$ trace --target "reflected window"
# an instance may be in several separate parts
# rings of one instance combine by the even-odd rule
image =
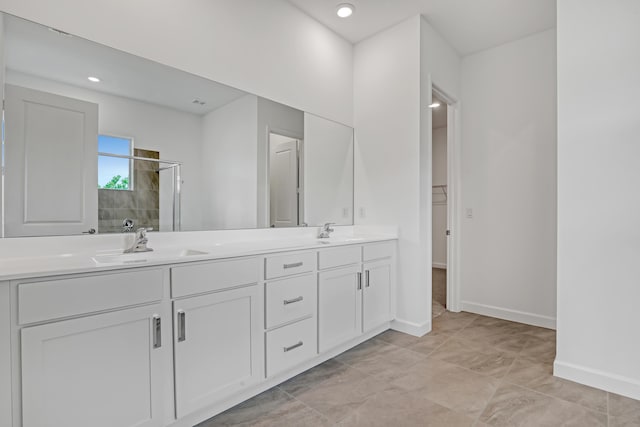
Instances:
[[[133,138],[119,137],[107,135],[98,135],[98,189],[126,190],[133,190],[133,185],[132,178],[133,160],[115,156],[132,156],[133,152]]]

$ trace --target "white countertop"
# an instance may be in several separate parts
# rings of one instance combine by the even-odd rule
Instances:
[[[123,255],[121,249],[94,247],[81,248],[76,252],[48,254],[8,256],[0,257],[0,281],[77,273],[90,273],[94,272],[201,261],[300,250],[320,250],[340,246],[391,240],[397,239],[396,235],[388,233],[368,233],[366,234],[339,234],[327,239],[320,239],[308,236],[288,236],[284,238],[276,238],[235,241],[228,239],[216,242],[209,239],[202,239],[187,241],[176,241],[174,245],[167,239],[158,239],[158,245],[154,247],[154,234],[149,235],[150,240],[148,245],[155,251]]]

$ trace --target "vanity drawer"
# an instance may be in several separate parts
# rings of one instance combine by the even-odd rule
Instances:
[[[392,257],[394,253],[395,243],[396,242],[390,241],[386,242],[368,244],[363,246],[363,261],[367,261],[379,259]]]
[[[296,277],[266,283],[266,296],[265,300],[266,324],[267,329],[307,316],[314,314],[316,303],[316,274],[307,275]]]
[[[146,303],[159,302],[163,297],[163,270],[159,268],[78,277],[23,283],[18,283],[18,318],[20,324],[25,324],[62,318]]]
[[[349,265],[359,263],[362,257],[362,251],[361,246],[353,245],[351,246],[346,246],[322,250],[319,253],[319,269],[325,269]]]
[[[258,257],[251,258],[242,258],[178,266],[171,268],[171,294],[172,298],[177,298],[197,294],[221,290],[223,289],[256,283],[259,281],[260,271],[260,262]]]
[[[304,252],[300,253],[295,253],[272,256],[265,258],[265,278],[270,279],[314,271],[316,269],[317,257],[316,252]]]
[[[316,318],[312,317],[283,327],[266,333],[266,373],[268,377],[272,376],[295,366],[315,356],[317,352],[317,331]]]

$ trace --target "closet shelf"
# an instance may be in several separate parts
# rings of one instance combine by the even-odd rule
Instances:
[[[436,205],[443,205],[447,203],[447,185],[433,185],[432,188],[432,194],[433,204]]]

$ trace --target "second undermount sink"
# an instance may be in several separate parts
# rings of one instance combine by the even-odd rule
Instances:
[[[93,261],[98,265],[138,264],[160,260],[177,259],[188,257],[201,256],[208,255],[208,252],[191,249],[161,249],[147,252],[129,253],[114,253],[97,255],[92,257]]]

